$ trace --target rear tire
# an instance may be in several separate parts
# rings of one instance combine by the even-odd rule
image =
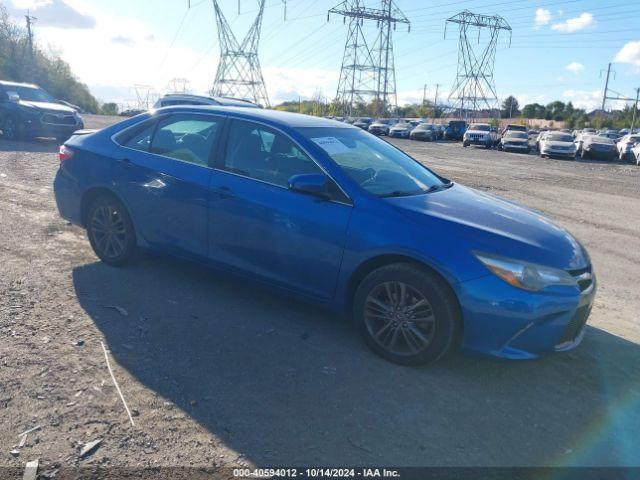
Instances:
[[[353,305],[353,316],[367,345],[376,353],[387,360],[404,365],[421,365],[437,361],[450,351],[458,338],[461,330],[461,314],[456,300],[447,283],[435,273],[408,263],[398,263],[385,266],[375,270],[363,279],[355,293]]]
[[[114,266],[121,266],[132,263],[137,257],[137,245],[135,231],[132,221],[124,205],[115,197],[108,195],[100,195],[92,201],[88,208],[85,222],[89,239],[92,247],[97,256],[105,263]]]

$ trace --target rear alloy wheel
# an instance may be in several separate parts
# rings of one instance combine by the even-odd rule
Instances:
[[[444,281],[433,273],[410,264],[392,264],[376,270],[367,276],[359,286],[354,299],[354,317],[368,346],[379,355],[393,362],[405,365],[417,365],[429,363],[439,359],[449,351],[459,331],[460,315],[456,300]]]
[[[9,116],[6,119],[3,126],[3,135],[7,140],[16,141],[20,139],[20,132],[18,124],[14,117]]]
[[[86,226],[91,245],[95,253],[103,262],[115,266],[121,266],[131,262],[136,257],[137,249],[134,229],[130,218],[123,204],[114,197],[106,196],[100,196],[91,203],[88,212]]]

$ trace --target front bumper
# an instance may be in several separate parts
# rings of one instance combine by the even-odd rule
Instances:
[[[402,132],[394,131],[390,131],[388,135],[388,136],[396,138],[406,138],[409,136],[409,132]]]
[[[571,350],[580,344],[584,334],[584,326],[592,307],[597,289],[595,275],[590,287],[580,293],[577,288],[565,287],[551,287],[542,292],[529,292],[512,287],[492,274],[485,277],[462,283],[457,286],[464,322],[464,331],[462,343],[462,350],[508,359],[535,359],[551,353]]]
[[[39,118],[27,117],[22,120],[22,132],[27,135],[32,136],[44,136],[42,137],[50,136],[54,137],[67,136],[71,136],[75,131],[83,129],[84,125],[81,121],[73,125],[43,123]]]
[[[585,149],[586,155],[593,158],[608,159],[613,159],[617,157],[617,151],[613,150],[604,150]]]
[[[486,137],[473,137],[471,138],[467,137],[463,139],[464,143],[471,145],[486,145],[491,142],[490,138]]]
[[[553,157],[558,157],[573,158],[577,155],[575,150],[562,150],[550,148],[549,148],[541,150],[541,155],[547,155]]]
[[[515,151],[529,151],[530,147],[528,143],[524,143],[520,144],[503,144],[502,146],[503,150],[508,151],[512,150]]]

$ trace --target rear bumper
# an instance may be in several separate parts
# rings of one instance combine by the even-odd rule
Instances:
[[[557,352],[567,351],[579,346],[584,334],[584,327],[592,306],[596,292],[596,281],[584,292],[580,293],[576,288],[562,287],[553,288],[544,293],[527,292],[510,286],[498,278],[492,275],[457,285],[458,295],[462,309],[464,321],[463,350],[469,351],[506,359],[533,359]]]
[[[618,155],[617,151],[599,151],[590,149],[588,150],[584,150],[588,157],[603,159],[615,159]]]
[[[60,216],[65,219],[74,224],[82,226],[81,198],[82,196],[77,183],[73,179],[69,173],[62,168],[59,168],[54,180],[53,187],[56,203]]]

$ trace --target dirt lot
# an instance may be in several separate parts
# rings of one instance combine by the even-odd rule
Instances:
[[[114,269],[97,262],[83,231],[58,218],[52,194],[52,180],[58,165],[53,142],[10,143],[0,139],[0,466],[18,468],[38,457],[42,465],[89,466],[353,465],[508,466],[569,465],[640,465],[640,294],[640,169],[629,164],[545,160],[535,156],[462,148],[459,143],[419,143],[397,140],[396,144],[452,180],[503,196],[546,212],[581,239],[592,255],[600,281],[600,290],[583,345],[573,352],[535,362],[513,363],[459,355],[427,368],[404,368],[385,362],[370,353],[347,323],[312,308],[182,262],[150,257],[127,269]],[[108,346],[114,372],[134,415],[135,426],[131,426],[106,368],[101,341]],[[30,434],[16,457],[10,453],[19,442],[18,434],[38,424],[42,429]],[[94,439],[103,439],[98,449],[81,460],[80,447]],[[108,123],[111,119],[87,118],[88,127]]]

